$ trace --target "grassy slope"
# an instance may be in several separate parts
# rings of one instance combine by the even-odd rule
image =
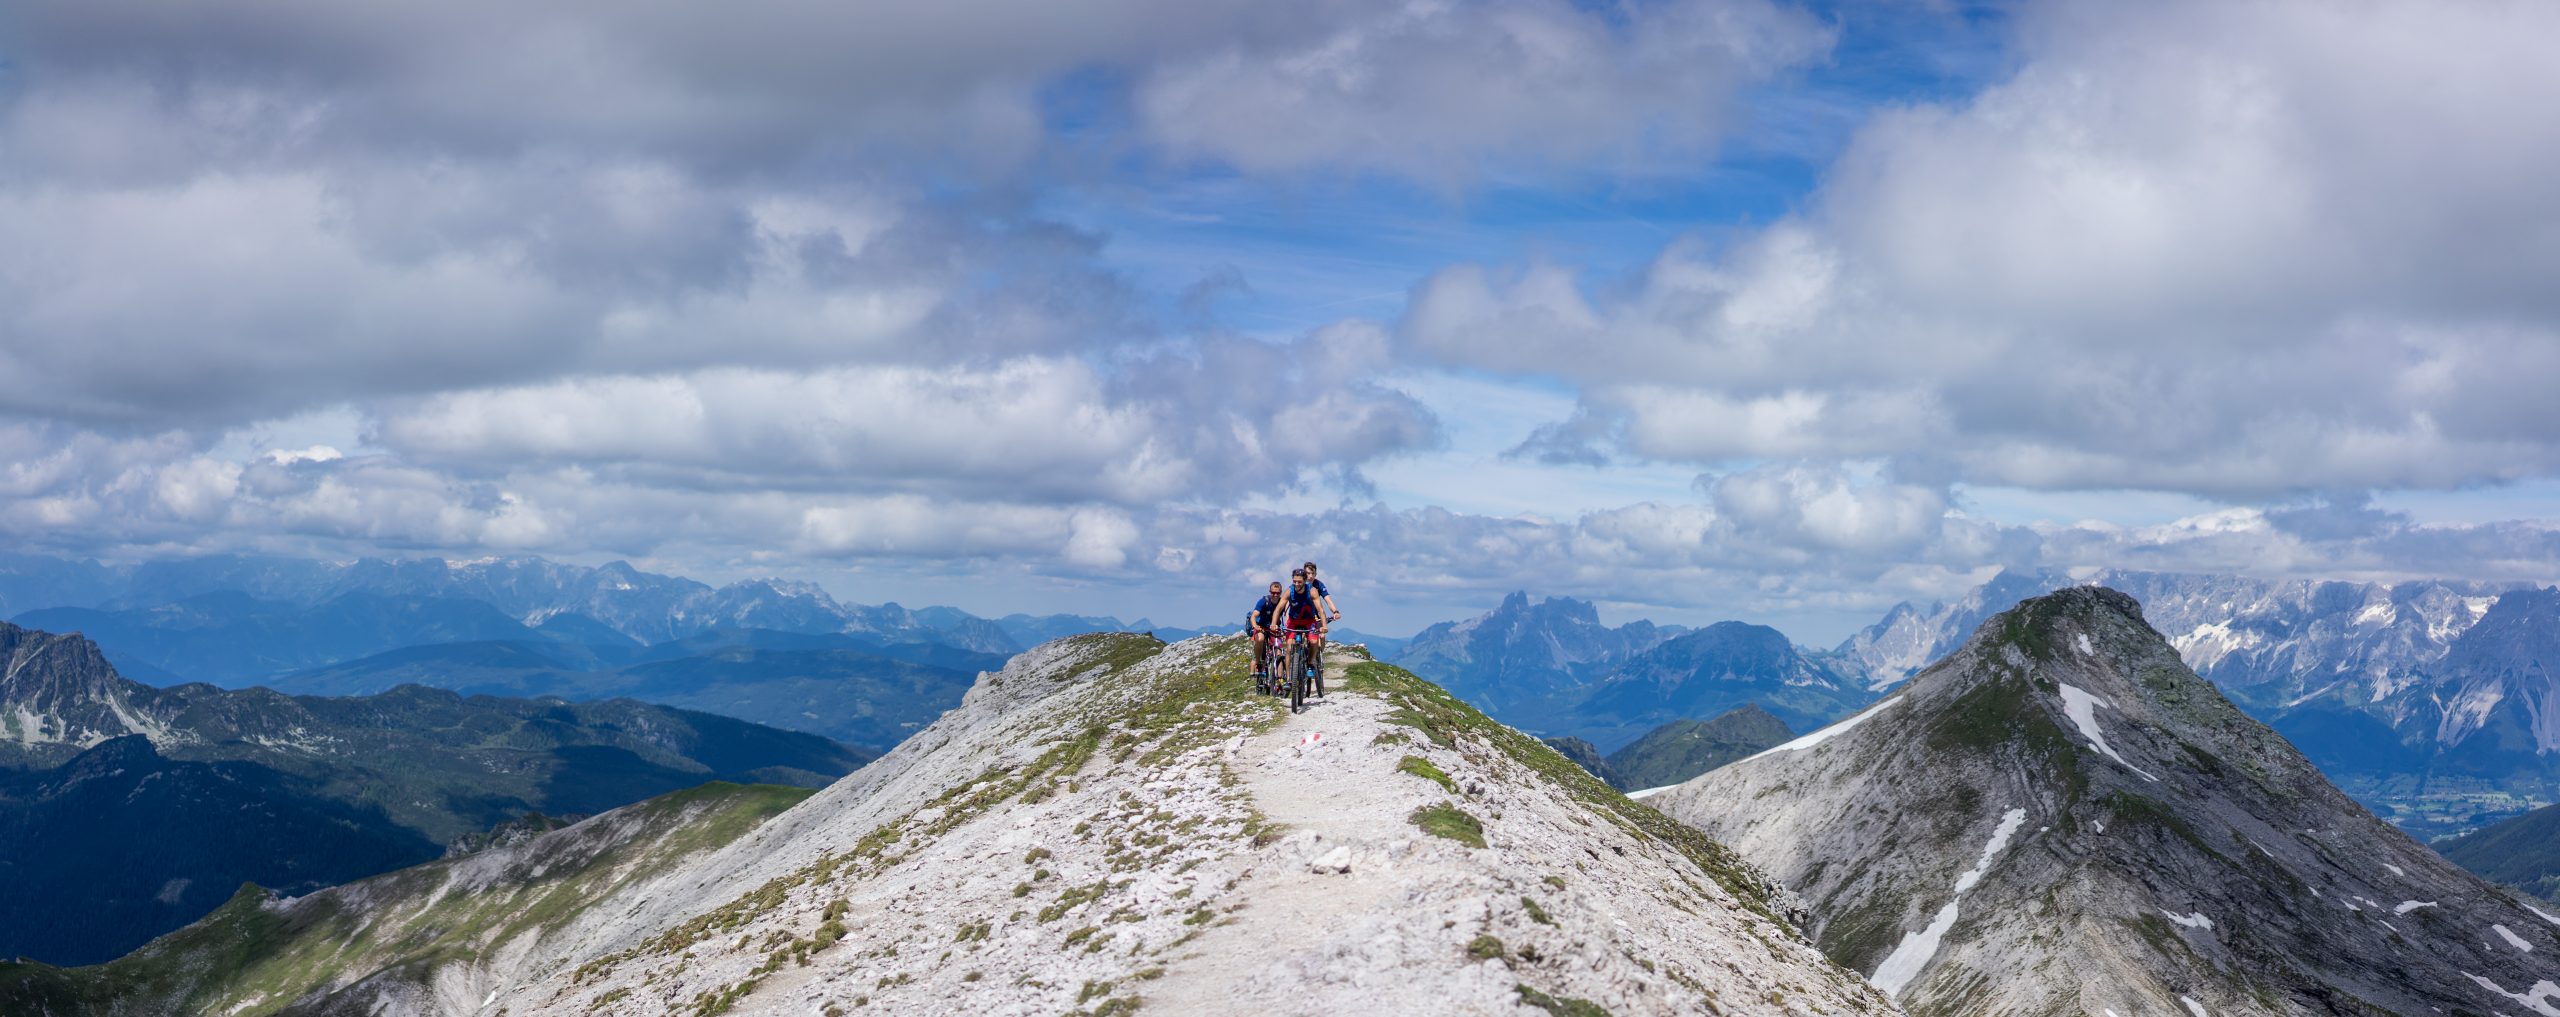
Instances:
[[[2548,901],[2560,901],[2560,805],[2547,806],[2506,821],[2435,845],[2442,855],[2483,877],[2525,890]]]

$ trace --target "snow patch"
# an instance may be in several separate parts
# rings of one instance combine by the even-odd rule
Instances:
[[[2555,1001],[2560,1001],[2560,985],[2547,980],[2538,981],[2528,990],[2521,992],[2510,992],[2496,982],[2478,975],[2464,972],[2466,976],[2485,989],[2510,999],[2545,1017],[2560,1017],[2560,1006],[2554,1006]]]
[[[2161,913],[2180,926],[2205,930],[2210,930],[2214,927],[2214,923],[2199,911],[2188,915],[2180,915],[2163,909]]]
[[[2076,634],[2077,647],[2083,655],[2096,656],[2091,642],[2086,634]]]
[[[1627,793],[1626,797],[1630,799],[1641,799],[1674,789],[1680,785],[1664,786],[1644,789]]]
[[[1861,712],[1838,722],[1746,758],[1745,762],[1778,753],[1808,749],[1852,729],[1878,713],[1899,703],[1902,697],[1893,697],[1881,701]]]
[[[2060,683],[2060,690],[2065,703],[2066,713],[2093,748],[2135,773],[2155,782],[2160,779],[2127,762],[2107,741],[2096,719],[2095,708],[2108,703],[2069,683]]]
[[[1896,997],[1917,976],[1937,951],[1943,939],[1959,916],[1958,900],[1952,898],[1936,915],[1928,927],[1916,933],[1908,933],[1869,979],[1890,997]],[[2016,808],[2007,811],[1974,866],[1958,877],[1954,892],[1959,898],[1979,882],[1998,853],[2004,848],[2025,819],[2027,810]]]
[[[2186,1009],[2195,1017],[2208,1017],[2207,1011],[2199,1002],[2189,997],[2181,995],[2179,999]]]
[[[2544,911],[2529,903],[2524,903],[2522,907],[2554,925],[2560,925],[2560,917]]]
[[[2530,953],[2533,949],[2532,945],[2502,924],[2493,924],[2490,928],[2512,946],[2520,952]]]
[[[2437,906],[2437,902],[2429,901],[2424,902],[2412,900],[2402,902],[2394,908],[2394,914],[2405,915],[2416,910]]]
[[[2396,876],[2405,879],[2406,875],[2405,871],[2398,866],[2385,862],[2383,867],[2389,870]]]
[[[1952,900],[1941,908],[1929,926],[1920,932],[1907,934],[1894,950],[1880,965],[1870,980],[1890,998],[1896,998],[1932,957],[1958,917],[1958,903]]]

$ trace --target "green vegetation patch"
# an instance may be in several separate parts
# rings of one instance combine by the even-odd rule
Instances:
[[[1561,998],[1549,995],[1525,984],[1518,984],[1514,988],[1522,1005],[1537,1008],[1557,1017],[1610,1017],[1609,1011],[1595,1003],[1580,998]]]
[[[1470,941],[1465,948],[1468,956],[1476,960],[1507,959],[1510,953],[1502,940],[1490,934],[1481,934]]]
[[[1412,774],[1434,782],[1450,793],[1457,794],[1459,790],[1455,782],[1443,771],[1428,760],[1416,755],[1409,754],[1402,757],[1396,768],[1401,772]]]
[[[1452,805],[1440,804],[1417,808],[1408,819],[1425,833],[1453,840],[1474,848],[1486,848],[1481,822],[1473,815]]]

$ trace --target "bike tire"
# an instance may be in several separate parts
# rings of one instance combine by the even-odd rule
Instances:
[[[1307,657],[1307,649],[1303,641],[1293,642],[1289,656],[1290,672],[1290,706],[1293,713],[1303,712],[1306,694],[1306,684],[1303,665]]]
[[[1311,648],[1310,672],[1313,682],[1315,695],[1322,699],[1325,695],[1322,655],[1321,648]]]

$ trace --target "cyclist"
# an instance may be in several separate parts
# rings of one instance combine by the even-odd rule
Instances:
[[[1310,586],[1319,599],[1327,614],[1329,622],[1339,621],[1341,617],[1340,612],[1330,597],[1329,591],[1318,575],[1318,565],[1312,561],[1307,561],[1301,565],[1307,575]]]
[[[1319,595],[1309,586],[1313,579],[1304,568],[1292,571],[1290,588],[1284,599],[1273,608],[1266,626],[1272,637],[1274,652],[1285,652],[1284,642],[1292,629],[1309,632],[1311,644],[1319,668],[1326,622],[1320,606]]]
[[[1254,675],[1257,691],[1267,693],[1269,684],[1267,659],[1272,646],[1271,634],[1265,625],[1283,599],[1282,583],[1274,581],[1269,584],[1267,593],[1257,601],[1247,616],[1248,634],[1254,648]]]

